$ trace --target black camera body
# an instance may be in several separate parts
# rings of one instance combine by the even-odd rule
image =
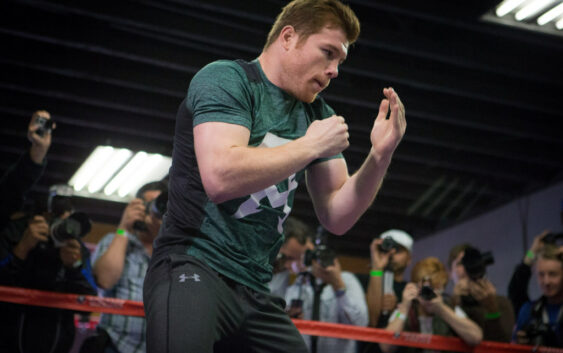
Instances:
[[[430,285],[423,285],[421,288],[420,293],[420,297],[425,300],[428,301],[429,301],[437,297],[437,296],[433,289]]]
[[[378,250],[383,253],[387,253],[394,249],[398,250],[400,245],[392,238],[392,237],[388,236],[383,238],[383,242],[382,243],[378,245]]]
[[[37,118],[36,116],[35,123],[40,127],[34,132],[38,135],[42,137],[48,132],[51,132],[54,124],[53,120],[38,116]]]
[[[464,250],[464,255],[461,262],[465,269],[465,271],[470,279],[475,281],[483,278],[486,272],[486,267],[494,263],[494,258],[491,252],[486,252],[482,253],[478,250],[472,247],[469,247]]]
[[[334,265],[334,261],[336,257],[336,253],[325,245],[323,244],[318,245],[312,250],[309,249],[305,251],[304,262],[305,266],[311,266],[313,260],[319,262],[322,267],[326,267]]]
[[[550,329],[548,325],[540,321],[533,321],[524,327],[525,334],[529,340],[529,344],[536,346],[541,345],[552,345],[553,333]]]
[[[168,192],[161,192],[158,197],[150,201],[145,203],[145,211],[147,215],[152,214],[157,218],[161,220],[167,209],[168,196]],[[145,222],[139,220],[134,222],[133,229],[140,231],[147,231],[147,227]]]
[[[91,229],[91,221],[88,215],[83,212],[75,212],[65,219],[57,218],[53,219],[50,223],[50,234],[56,247],[64,245],[65,241],[71,239],[80,239],[89,233]]]

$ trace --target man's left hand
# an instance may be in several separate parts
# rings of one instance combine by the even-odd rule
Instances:
[[[383,92],[386,98],[381,101],[379,111],[373,126],[370,137],[372,145],[372,153],[377,160],[387,159],[390,160],[391,156],[401,140],[406,130],[405,109],[398,95],[393,88],[385,88]],[[391,115],[386,119],[389,109]]]

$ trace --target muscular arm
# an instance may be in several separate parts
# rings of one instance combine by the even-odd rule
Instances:
[[[384,93],[388,99],[384,99],[380,106],[379,112],[370,135],[372,146],[371,150],[360,169],[352,176],[348,175],[347,167],[343,159],[335,159],[313,165],[307,172],[307,183],[317,215],[324,227],[335,234],[343,234],[351,228],[372,203],[381,185],[394,151],[398,145],[406,129],[406,123],[404,113],[404,108],[397,94],[391,89],[385,89]],[[391,114],[389,119],[385,119],[390,106]]]
[[[248,129],[240,125],[217,122],[209,122],[200,124],[194,127],[194,139],[195,151],[203,186],[208,196],[213,202],[218,203],[257,192],[277,183],[304,168],[314,159],[333,155],[338,153],[348,146],[347,137],[347,127],[341,117],[334,116],[323,120],[314,122],[309,128],[305,136],[276,147],[254,147],[248,146],[250,134]]]

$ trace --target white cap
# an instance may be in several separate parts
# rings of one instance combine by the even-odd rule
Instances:
[[[395,229],[391,229],[386,231],[380,235],[380,238],[385,238],[389,237],[393,239],[395,242],[404,247],[410,252],[412,252],[413,240],[411,236],[407,233],[401,230]]]

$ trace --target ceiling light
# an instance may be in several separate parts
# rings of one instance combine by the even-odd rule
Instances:
[[[69,185],[73,186],[76,196],[102,199],[123,202],[128,202],[133,199],[137,190],[143,185],[149,182],[161,180],[166,176],[171,165],[171,157],[164,156],[159,154],[151,154],[141,151],[136,153],[124,148],[117,149],[110,146],[98,146],[70,180]]]
[[[544,25],[553,20],[562,14],[563,14],[563,3],[561,3],[545,13],[538,18],[537,22],[540,26]]]
[[[69,185],[73,186],[76,191],[81,191],[88,183],[92,178],[95,174],[97,170],[99,170],[111,155],[113,152],[113,147],[109,146],[98,146],[86,160],[70,180]]]
[[[511,12],[516,8],[522,4],[525,0],[504,0],[497,8],[495,12],[498,17],[502,17],[507,14]]]
[[[559,30],[563,29],[563,18],[559,20],[558,20],[555,25],[558,30]]]
[[[521,21],[530,17],[536,14],[541,10],[553,2],[553,0],[535,0],[535,1],[528,3],[523,7],[515,14],[515,18],[517,21]]]

